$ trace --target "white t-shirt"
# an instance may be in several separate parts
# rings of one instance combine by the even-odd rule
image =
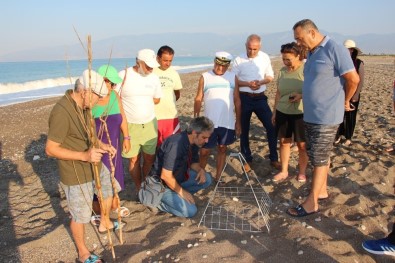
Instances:
[[[227,71],[222,75],[217,75],[212,71],[207,72],[202,74],[204,81],[204,85],[203,89],[204,95],[204,115],[213,121],[215,128],[221,127],[234,130],[235,128],[234,98],[235,78],[235,73]]]
[[[154,105],[153,98],[161,98],[162,92],[160,87],[160,83],[159,79],[157,75],[152,73],[146,76],[142,76],[134,71],[133,66],[127,69],[127,74],[125,82],[120,94],[122,101],[123,108],[125,112],[126,118],[128,123],[140,124],[144,124],[152,121],[155,117]],[[119,75],[122,79],[125,75],[125,70],[119,71]]]
[[[156,116],[158,120],[169,119],[173,119],[177,117],[176,98],[174,92],[176,90],[182,90],[182,85],[180,77],[177,71],[170,67],[166,70],[162,70],[159,68],[154,68],[152,72],[159,76],[162,92],[162,96],[159,104],[155,104],[155,110]]]
[[[269,76],[274,77],[274,74],[271,63],[270,58],[265,52],[259,51],[257,56],[254,58],[248,58],[246,54],[241,54],[240,56],[236,57],[234,61],[232,66],[232,70],[241,81],[246,81],[261,80],[265,78],[265,76]],[[244,86],[240,86],[239,90],[243,92],[260,93],[266,90],[266,85],[261,85],[258,90],[252,90],[248,87]]]

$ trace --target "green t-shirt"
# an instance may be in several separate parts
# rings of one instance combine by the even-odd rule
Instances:
[[[82,111],[70,96],[72,90],[68,90],[64,96],[57,102],[50,113],[49,124],[48,139],[57,143],[60,143],[63,148],[80,152],[88,151],[90,145],[88,136],[81,121],[87,122],[89,116],[88,111]],[[61,182],[66,185],[76,185],[93,181],[93,166],[91,163],[80,161],[62,160],[58,159],[59,173]],[[80,118],[78,117],[78,113],[80,113]]]
[[[281,68],[277,81],[277,86],[280,93],[280,98],[277,104],[277,110],[285,114],[303,114],[303,104],[302,100],[293,103],[289,102],[289,95],[297,93],[302,95],[302,91],[304,78],[303,72],[304,68],[304,63],[299,68],[292,72],[288,72],[286,67]]]

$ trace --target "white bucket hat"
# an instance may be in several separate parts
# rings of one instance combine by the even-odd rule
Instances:
[[[347,48],[352,48],[358,51],[358,55],[362,54],[362,52],[356,45],[355,41],[351,40],[348,40],[344,41],[343,45]]]
[[[95,71],[91,70],[91,88],[92,92],[102,97],[106,96],[108,93],[108,89],[106,85],[104,84],[104,80],[102,76],[100,75]],[[87,89],[89,88],[89,71],[88,69],[84,71],[82,76],[80,77],[80,81],[83,86]]]

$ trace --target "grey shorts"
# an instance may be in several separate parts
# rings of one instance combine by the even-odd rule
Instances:
[[[328,165],[330,156],[330,152],[332,151],[333,147],[333,143],[335,139],[336,133],[339,125],[328,125],[314,124],[305,122],[306,142],[307,153],[309,158],[313,166],[324,166]]]
[[[94,182],[90,182],[78,185],[74,185],[70,186],[66,185],[61,182],[60,184],[66,196],[68,207],[73,220],[78,223],[89,223],[91,218],[92,208],[93,195],[98,193]],[[114,195],[114,193],[111,182],[110,172],[105,165],[102,165],[100,175],[101,187],[104,200],[105,199]],[[121,188],[120,189],[119,183],[115,180],[116,187],[116,191],[119,192]]]

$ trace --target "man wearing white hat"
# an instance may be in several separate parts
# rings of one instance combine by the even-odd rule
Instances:
[[[131,148],[129,152],[121,154],[123,157],[129,159],[129,171],[136,187],[137,193],[141,186],[142,179],[141,172],[140,161],[141,155],[143,158],[143,168],[142,166],[143,178],[147,175],[154,161],[158,135],[157,122],[155,115],[155,104],[159,104],[162,93],[159,77],[155,74],[152,74],[154,68],[158,67],[159,65],[156,59],[156,55],[154,51],[150,49],[143,49],[137,52],[136,63],[134,66],[119,72],[119,76],[125,80],[124,84],[120,93],[121,94],[122,102],[128,124],[129,133],[131,142]]]
[[[233,143],[236,139],[236,135],[239,136],[241,132],[240,116],[241,108],[237,79],[236,75],[228,70],[232,57],[228,52],[221,51],[215,54],[214,65],[213,70],[203,73],[200,79],[194,105],[194,117],[199,117],[203,99],[204,101],[204,115],[214,122],[214,131],[211,135],[208,141],[200,150],[200,166],[204,169],[207,164],[208,157],[212,148],[217,147],[217,151],[216,180],[220,180],[220,176],[225,164],[227,146]],[[236,113],[236,118],[234,113]]]
[[[60,178],[60,184],[65,193],[71,218],[70,228],[76,246],[78,251],[78,260],[82,262],[102,262],[99,256],[90,253],[85,243],[84,232],[84,224],[89,223],[91,218],[93,194],[94,192],[94,176],[93,163],[98,163],[101,168],[100,176],[101,184],[101,189],[105,203],[107,207],[107,216],[112,203],[113,191],[110,179],[110,173],[104,165],[100,165],[102,155],[106,152],[113,156],[116,154],[116,150],[110,145],[99,142],[100,148],[95,148],[92,144],[92,138],[97,136],[91,133],[88,111],[89,108],[98,102],[99,98],[108,95],[108,90],[103,79],[100,75],[93,71],[85,70],[82,77],[76,81],[74,90],[67,90],[64,96],[56,103],[51,112],[49,119],[49,128],[45,151],[48,156],[57,158],[58,162]],[[99,231],[105,231],[106,227],[117,230],[119,225],[114,222],[102,220],[99,226]],[[89,92],[89,83],[91,92]]]

